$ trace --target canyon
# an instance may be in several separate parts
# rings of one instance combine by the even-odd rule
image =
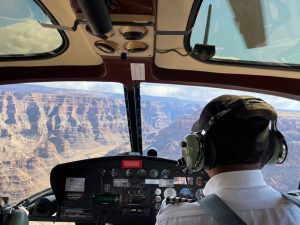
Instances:
[[[0,195],[9,197],[11,203],[19,201],[37,192],[49,187],[49,174],[54,165],[71,161],[120,154],[130,151],[130,146],[128,132],[128,123],[124,98],[123,94],[113,94],[107,93],[53,88],[27,84],[18,85],[3,85],[0,90]],[[191,125],[197,119],[207,100],[195,101],[187,101],[176,98],[141,96],[142,130],[144,155],[150,147],[158,150],[158,156],[176,160],[181,157],[181,149],[179,143],[190,130]],[[264,172],[266,179],[271,185],[280,190],[285,191],[297,188],[300,171],[300,147],[300,112],[295,111],[279,110],[278,127],[285,135],[289,144],[289,154],[286,163],[273,167],[265,167]]]

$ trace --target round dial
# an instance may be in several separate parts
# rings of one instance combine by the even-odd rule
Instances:
[[[164,198],[170,197],[174,198],[172,197],[176,197],[177,194],[175,189],[173,188],[166,188],[164,192]]]
[[[137,176],[140,177],[145,177],[146,173],[146,170],[142,169],[139,169],[137,172]]]
[[[151,169],[149,173],[149,176],[152,178],[156,178],[158,175],[159,174],[157,170],[155,169]]]
[[[131,169],[126,169],[125,172],[125,176],[128,177],[133,177],[134,173],[135,172]]]
[[[156,196],[155,198],[155,202],[159,203],[160,201],[161,203],[161,196]]]
[[[161,189],[160,188],[156,188],[155,193],[155,195],[160,195],[161,193]]]
[[[117,177],[119,174],[119,170],[117,168],[113,168],[111,171],[111,176],[113,177]]]
[[[162,169],[161,176],[162,178],[167,179],[170,177],[170,171],[168,169],[164,169],[163,171]]]
[[[197,200],[200,200],[203,196],[203,190],[204,189],[200,188],[196,191],[195,196]]]

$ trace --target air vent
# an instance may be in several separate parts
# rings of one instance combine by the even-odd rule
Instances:
[[[119,29],[120,34],[126,39],[129,40],[139,40],[145,37],[148,31],[148,29],[146,27],[142,26],[124,26]]]
[[[119,46],[118,43],[117,43],[113,41],[103,40],[99,40],[95,42],[95,46],[102,51],[106,53],[111,53],[113,54],[117,49],[118,51]]]
[[[147,43],[140,41],[129,41],[125,43],[123,47],[129,52],[131,53],[140,52],[146,51],[148,48],[149,47]]]

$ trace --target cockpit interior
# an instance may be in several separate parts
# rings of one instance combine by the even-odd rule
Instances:
[[[182,156],[182,141],[198,118],[205,104],[215,97],[224,94],[250,95],[265,99],[278,111],[278,126],[285,137],[289,148],[286,163],[262,169],[267,182],[280,192],[290,192],[299,198],[300,180],[300,32],[298,28],[300,6],[297,1],[265,0],[59,0],[2,0],[0,6],[0,225],[43,225],[55,223],[61,225],[94,225],[111,224],[118,225],[141,224],[154,225],[161,205],[199,201],[203,196],[203,189],[210,178],[204,169],[193,173],[177,162]]]

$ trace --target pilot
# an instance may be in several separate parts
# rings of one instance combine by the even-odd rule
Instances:
[[[266,183],[263,177],[261,170],[264,165],[284,162],[286,155],[287,147],[283,137],[276,127],[277,114],[273,107],[262,100],[254,97],[246,96],[223,95],[214,99],[207,104],[203,110],[199,118],[192,127],[191,139],[197,139],[198,144],[196,165],[190,165],[190,169],[195,171],[204,168],[210,177],[203,191],[205,198],[215,193],[245,224],[252,225],[300,225],[300,209],[290,201],[285,198],[277,191]],[[157,216],[156,225],[163,225],[167,224],[178,225],[222,225],[207,210],[201,202],[203,199],[198,202],[190,203],[165,204],[164,200]],[[194,143],[189,143],[187,137],[187,148]]]

